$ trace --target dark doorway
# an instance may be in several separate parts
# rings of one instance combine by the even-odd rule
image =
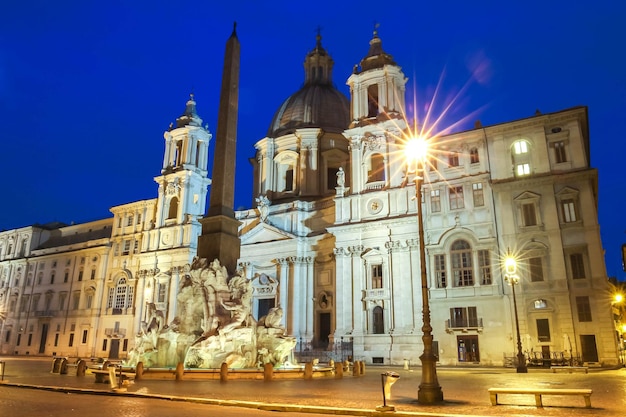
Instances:
[[[329,337],[331,330],[331,318],[330,313],[319,313],[319,333],[318,338],[320,345],[324,347],[328,346],[329,341]]]
[[[582,358],[583,362],[598,362],[598,356],[595,335],[581,335],[580,338],[581,342]]]
[[[38,353],[41,354],[45,353],[45,347],[46,343],[49,324],[45,323],[46,324],[42,324],[42,329],[40,342],[39,351]]]
[[[268,298],[266,299],[259,299],[258,302],[257,316],[257,320],[268,314],[270,309],[274,307],[275,307],[275,299],[273,298]]]
[[[465,335],[463,336],[457,336],[457,344],[458,358],[459,362],[480,362],[480,357],[478,339],[478,335]]]
[[[108,358],[113,359],[117,359],[119,358],[119,354],[120,340],[118,339],[111,339],[111,344]]]

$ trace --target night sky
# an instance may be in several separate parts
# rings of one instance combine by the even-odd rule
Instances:
[[[215,136],[225,42],[231,34],[234,20],[241,45],[240,97],[235,208],[252,207],[250,157],[254,157],[254,143],[265,136],[274,113],[287,97],[299,89],[304,79],[303,58],[314,47],[317,30],[321,30],[323,45],[335,61],[333,76],[336,86],[348,96],[346,81],[353,68],[367,52],[374,27],[377,22],[384,49],[393,56],[408,78],[408,113],[422,115],[430,107],[437,112],[450,105],[435,131],[472,129],[475,119],[489,125],[530,117],[538,110],[545,114],[585,104],[589,109],[592,166],[599,170],[599,214],[608,274],[625,280],[619,248],[626,240],[626,182],[623,144],[626,133],[626,4],[623,0],[569,1],[396,1],[392,2],[288,1],[142,1],[37,0],[4,2],[0,10],[0,113],[3,192],[0,207],[0,230],[53,221],[82,222],[110,217],[109,207],[158,196],[154,177],[160,174],[164,145],[163,132],[183,112],[190,93],[195,93],[198,112]]]

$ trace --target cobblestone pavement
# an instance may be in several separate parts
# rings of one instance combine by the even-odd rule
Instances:
[[[421,405],[417,403],[417,393],[421,378],[420,367],[406,369],[390,366],[368,366],[362,376],[345,375],[341,378],[326,378],[264,381],[260,380],[230,380],[224,383],[217,380],[140,380],[128,386],[125,393],[114,392],[108,384],[96,383],[92,374],[81,377],[51,373],[52,358],[0,357],[4,364],[4,384],[77,392],[95,392],[119,395],[152,396],[178,400],[207,402],[207,403],[284,411],[314,412],[324,414],[367,415],[382,414],[375,409],[383,404],[381,374],[387,371],[397,372],[400,377],[391,389],[392,395],[386,404],[395,406],[395,415],[403,415],[548,416],[610,416],[623,415],[626,408],[626,368],[612,369],[590,369],[588,374],[581,372],[563,372],[553,373],[548,369],[530,369],[528,374],[518,374],[511,368],[472,368],[438,367],[437,374],[444,396],[444,403],[437,405]],[[506,395],[500,399],[505,405],[492,406],[487,390],[492,387],[591,388],[591,409],[584,408],[584,399],[579,396],[544,396],[544,408],[535,407],[533,396]]]

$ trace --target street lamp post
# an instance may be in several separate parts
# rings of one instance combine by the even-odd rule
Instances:
[[[528,369],[526,363],[526,359],[523,353],[519,325],[518,312],[516,300],[515,285],[519,283],[519,278],[516,274],[517,263],[516,259],[509,255],[505,260],[505,272],[506,270],[505,279],[511,284],[513,299],[517,341],[517,373],[527,373]]]
[[[412,139],[407,145],[407,155],[410,151],[409,157],[414,159],[416,164],[415,175],[415,187],[417,208],[421,285],[423,323],[422,330],[423,334],[422,338],[424,349],[423,353],[420,357],[422,365],[422,372],[421,381],[418,391],[418,402],[421,404],[433,404],[443,401],[443,392],[438,382],[436,370],[436,357],[433,351],[433,340],[430,313],[425,251],[423,219],[422,200],[422,186],[424,178],[424,166],[426,154],[426,144],[425,139]]]

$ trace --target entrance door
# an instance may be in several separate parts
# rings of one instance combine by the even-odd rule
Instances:
[[[582,358],[583,362],[598,362],[598,356],[595,335],[581,335],[580,338],[581,342]]]
[[[319,318],[319,333],[318,338],[321,347],[327,347],[329,342],[329,337],[331,330],[331,318],[330,313],[324,312],[326,313],[320,313]]]
[[[258,302],[257,315],[257,319],[259,319],[265,316],[269,313],[269,310],[275,306],[275,299],[273,298],[269,298],[265,299],[259,299]]]
[[[120,339],[111,339],[111,344],[109,354],[108,358],[112,359],[118,359],[119,357],[119,351]]]
[[[464,335],[462,336],[457,336],[457,346],[458,358],[459,362],[473,362],[477,363],[480,362],[479,346],[478,341],[478,335]]]
[[[45,323],[46,324],[42,324],[42,329],[40,342],[39,351],[38,353],[41,354],[45,353],[45,348],[49,324]]]

